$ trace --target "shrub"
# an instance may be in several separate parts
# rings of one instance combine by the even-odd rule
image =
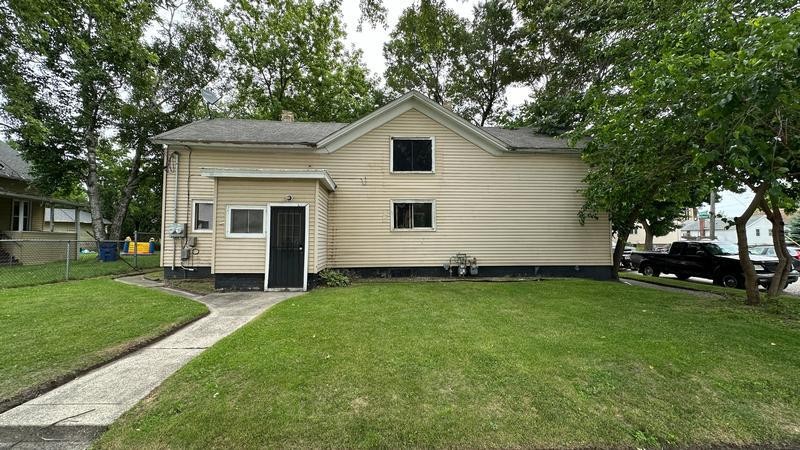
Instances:
[[[332,287],[344,287],[350,285],[351,281],[349,277],[345,274],[339,271],[330,269],[325,269],[319,272],[319,277],[321,278],[323,286]]]

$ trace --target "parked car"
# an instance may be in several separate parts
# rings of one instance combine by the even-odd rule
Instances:
[[[672,244],[668,253],[650,252],[632,252],[631,261],[638,269],[641,274],[652,276],[657,276],[663,273],[674,274],[679,279],[683,280],[693,277],[711,279],[716,284],[728,287],[744,288],[744,276],[738,256],[738,249],[735,244],[716,242],[693,242],[677,241]],[[751,255],[751,259],[757,274],[759,284],[765,287],[769,285],[777,265],[777,258],[759,255]],[[796,269],[790,273],[788,283],[794,283],[800,276]]]
[[[621,261],[621,265],[626,268],[631,268],[631,259],[630,259],[632,252],[636,251],[636,247],[632,246],[625,246],[624,249]]]
[[[754,246],[750,248],[749,252],[754,255],[760,255],[774,257],[778,257],[774,246],[768,245],[760,245],[758,246]],[[796,269],[800,270],[800,247],[794,246],[787,246],[787,251],[788,249],[790,255],[793,259],[793,264]]]

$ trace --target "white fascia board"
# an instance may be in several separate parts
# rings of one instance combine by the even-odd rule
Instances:
[[[326,170],[322,169],[249,169],[227,168],[201,168],[201,175],[214,178],[252,178],[275,179],[307,179],[320,180],[331,191],[335,191],[337,186],[333,179]]]
[[[505,144],[449,110],[416,92],[412,91],[379,109],[322,139],[317,145],[319,152],[331,153],[372,130],[385,124],[411,109],[415,109],[441,124],[491,154],[498,155],[508,151]]]

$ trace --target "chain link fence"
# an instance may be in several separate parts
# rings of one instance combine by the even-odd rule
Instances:
[[[35,285],[109,275],[114,275],[138,272],[159,267],[160,245],[157,234],[136,233],[135,237],[121,241],[32,240],[20,239],[10,239],[0,240],[0,289]]]

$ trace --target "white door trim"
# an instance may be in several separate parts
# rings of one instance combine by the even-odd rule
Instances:
[[[306,291],[308,278],[308,261],[309,251],[308,247],[309,239],[309,203],[298,203],[277,202],[273,203],[267,203],[266,210],[265,255],[264,291]],[[273,206],[280,207],[303,207],[305,212],[304,256],[303,259],[303,284],[302,288],[268,288],[269,278],[270,244],[271,236],[271,209]]]

